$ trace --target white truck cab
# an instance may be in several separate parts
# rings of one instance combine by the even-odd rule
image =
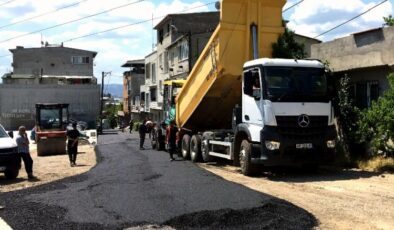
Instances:
[[[13,139],[9,136],[1,124],[0,127],[0,172],[4,172],[5,175],[7,179],[14,179],[18,176],[20,167],[21,167],[21,160],[17,150],[17,145],[14,139]]]
[[[266,165],[273,165],[291,163],[313,164],[333,158],[333,149],[335,148],[336,132],[334,124],[334,115],[331,97],[330,81],[325,67],[319,60],[272,59],[264,58],[247,62],[244,66],[243,78],[242,107],[242,119],[237,126],[237,131],[246,133],[252,146],[251,163],[262,163]]]

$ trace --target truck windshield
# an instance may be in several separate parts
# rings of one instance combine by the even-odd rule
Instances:
[[[0,138],[8,137],[8,136],[5,130],[0,126]]]
[[[329,100],[328,93],[328,86],[325,71],[323,68],[311,68],[289,67],[266,67],[265,70],[266,97],[273,102],[316,102],[327,101]]]
[[[61,128],[61,123],[60,118],[59,109],[43,109],[41,110],[40,125],[42,129],[57,129]]]

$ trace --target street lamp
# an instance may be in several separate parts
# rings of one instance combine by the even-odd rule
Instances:
[[[101,92],[101,96],[100,113],[100,124],[98,132],[100,134],[104,133],[103,132],[103,113],[104,99],[103,101],[104,93],[104,78],[109,75],[111,75],[111,72],[104,72],[103,70],[102,75]]]

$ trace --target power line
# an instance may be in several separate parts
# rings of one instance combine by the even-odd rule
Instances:
[[[388,1],[389,0],[385,0],[372,7],[363,12],[356,16],[336,26],[314,37],[314,39],[315,39],[334,30],[354,20],[367,13],[377,7]]]
[[[303,2],[305,0],[302,0],[298,2],[287,8],[282,11],[283,13],[293,8]]]
[[[160,16],[149,19],[144,20],[133,23],[120,26],[111,28],[109,29],[93,33],[87,34],[80,36],[76,37],[63,41],[63,43],[68,42],[79,39],[96,35],[124,28],[129,27],[136,25],[141,24],[148,22],[152,21],[150,20],[155,20],[164,18],[166,15],[162,16]],[[177,14],[182,13],[199,8],[213,4],[217,3],[215,2],[211,2],[198,6],[194,7],[181,11],[174,13]]]
[[[55,28],[68,24],[83,20],[88,18],[100,15],[118,9],[131,5],[136,4],[147,0],[138,0],[136,1],[118,6],[98,13],[93,14],[77,19],[76,19],[62,23],[49,27],[42,29],[34,31],[24,34],[20,35],[10,38],[0,41],[0,43],[3,43],[8,41],[13,40],[17,38],[23,37],[40,32]]]
[[[0,3],[0,7],[15,1],[17,0],[10,0],[6,2]]]
[[[44,13],[24,19],[8,24],[0,26],[0,30],[1,29],[8,27],[25,22],[34,19],[51,14],[58,11],[75,6],[80,4],[80,3],[88,1],[89,0],[83,0],[69,5],[67,5],[63,7],[55,9],[55,10]]]

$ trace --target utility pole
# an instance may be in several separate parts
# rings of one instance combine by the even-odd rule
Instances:
[[[104,72],[103,70],[102,74],[101,91],[101,95],[100,112],[100,124],[98,132],[100,134],[104,133],[103,132],[103,115],[104,99],[104,80],[105,76],[106,76],[111,74],[111,72]]]

